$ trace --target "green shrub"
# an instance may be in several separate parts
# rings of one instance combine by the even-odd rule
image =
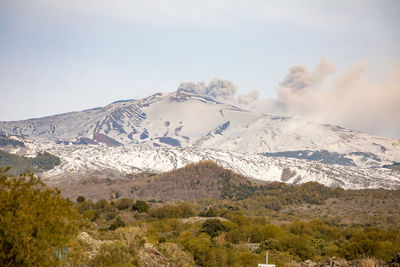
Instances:
[[[108,243],[102,244],[99,251],[90,263],[90,266],[97,267],[120,266],[139,266],[137,259],[135,257],[135,251],[129,248],[122,243],[118,241],[114,241],[113,243]]]
[[[114,220],[112,219],[116,218],[116,214],[111,212],[109,212],[105,214],[105,218],[107,221]]]
[[[121,198],[115,201],[115,207],[120,210],[128,209],[131,208],[134,203],[135,202],[131,199],[127,198]]]
[[[149,206],[146,201],[137,200],[135,204],[132,207],[132,209],[141,213],[146,212],[148,211],[149,207]]]
[[[114,230],[121,227],[125,227],[126,225],[125,223],[120,216],[117,216],[113,222],[110,226],[109,228],[110,230]]]
[[[95,208],[100,211],[103,212],[109,212],[113,210],[113,206],[108,201],[104,199],[102,199],[98,200],[95,204]]]
[[[87,218],[88,219],[93,222],[97,220],[99,216],[99,213],[97,211],[91,210],[87,210],[83,213],[83,217]]]
[[[38,178],[32,174],[24,174],[18,177],[8,175],[5,169],[0,169],[0,266],[54,266],[54,247],[58,248],[63,246],[67,246],[69,241],[77,234],[79,219],[79,214],[74,208],[74,204],[70,201],[62,198],[60,192],[56,189],[50,189]]]
[[[216,208],[211,207],[207,210],[205,210],[199,213],[199,216],[202,217],[214,217],[218,216],[218,214],[216,210],[214,209]]]
[[[84,202],[85,201],[85,197],[84,197],[80,195],[80,196],[77,197],[76,202],[79,203]]]
[[[238,229],[234,229],[228,232],[227,232],[226,236],[226,240],[231,243],[236,244],[240,243],[240,241],[245,241],[246,238],[242,230]]]
[[[165,205],[159,208],[155,209],[150,209],[149,211],[149,215],[153,217],[161,219],[164,218],[185,218],[190,217],[195,215],[195,213],[192,208],[190,204],[182,202],[181,202],[176,205]]]

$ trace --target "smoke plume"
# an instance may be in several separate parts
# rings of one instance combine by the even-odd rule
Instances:
[[[182,90],[188,92],[208,96],[216,100],[223,102],[232,103],[236,102],[235,97],[237,90],[237,86],[228,80],[224,80],[219,78],[215,78],[207,85],[203,82],[194,83],[192,82],[184,82],[179,85],[178,90]]]
[[[314,121],[336,124],[349,128],[375,134],[400,137],[400,65],[393,70],[384,81],[376,82],[367,81],[365,77],[366,65],[358,65],[348,69],[328,80],[327,76],[335,72],[335,67],[323,58],[312,73],[304,66],[293,66],[289,69],[289,73],[280,84],[277,89],[278,95],[277,104],[267,107],[264,112],[295,116],[301,116]]]
[[[259,91],[255,90],[243,95],[236,96],[237,88],[232,82],[217,78],[213,80],[207,85],[203,82],[195,83],[190,82],[182,83],[178,89],[210,97],[221,102],[233,104],[245,109],[262,113],[277,115],[302,117],[308,120],[323,123],[329,123],[339,125],[350,129],[362,131],[367,133],[400,138],[400,61],[397,67],[392,70],[383,81],[375,82],[368,81],[365,77],[367,66],[362,64],[354,66],[335,75],[336,67],[323,57],[311,72],[305,65],[294,65],[289,68],[289,74],[284,78],[276,89],[278,95],[277,99],[259,99]]]
[[[254,90],[245,95],[238,95],[237,99],[238,103],[238,104],[243,105],[247,105],[254,102],[258,99],[259,95],[259,91],[258,90]]]

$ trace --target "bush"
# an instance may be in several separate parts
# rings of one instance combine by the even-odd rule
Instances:
[[[90,263],[90,266],[96,267],[117,266],[138,266],[138,262],[135,258],[135,251],[129,248],[119,241],[114,242],[109,244],[108,243],[102,244],[99,251]]]
[[[116,214],[111,212],[105,214],[105,218],[108,222],[109,221],[113,219],[116,218]]]
[[[103,199],[96,201],[95,207],[96,209],[102,212],[109,212],[113,210],[113,208],[112,204],[110,204],[107,200]]]
[[[115,205],[117,209],[122,210],[131,208],[134,202],[132,199],[126,198],[121,198],[117,200],[116,199]]]
[[[234,229],[230,231],[226,234],[226,240],[231,243],[236,244],[241,243],[239,242],[245,240],[245,238],[243,233],[244,232],[239,229]]]
[[[181,202],[176,205],[165,205],[157,209],[153,209],[149,210],[149,215],[160,219],[165,218],[185,218],[190,217],[195,215],[195,214],[192,208],[189,204],[182,202]]]
[[[282,240],[278,246],[281,251],[287,251],[291,254],[298,257],[302,260],[313,259],[316,253],[315,248],[312,246],[310,237],[302,235],[303,236],[296,235],[289,233],[288,234],[284,236]]]
[[[84,202],[85,201],[85,197],[84,197],[80,195],[80,196],[77,197],[76,202],[79,203]]]
[[[99,213],[96,211],[90,210],[86,210],[83,214],[83,216],[91,221],[93,221],[93,222],[97,220],[99,216]]]
[[[110,230],[114,230],[121,227],[125,227],[126,225],[125,223],[120,216],[117,216],[113,222],[110,226]]]
[[[214,208],[210,207],[208,210],[203,210],[205,211],[200,212],[199,216],[202,217],[214,217],[218,216],[218,214],[216,210]]]
[[[140,212],[140,213],[147,212],[149,208],[149,206],[146,201],[137,200],[135,204],[132,206],[132,210],[134,210]]]
[[[78,209],[79,213],[83,214],[85,211],[92,210],[94,209],[94,205],[93,201],[89,199],[90,200],[86,200],[82,202],[76,204],[76,208]]]

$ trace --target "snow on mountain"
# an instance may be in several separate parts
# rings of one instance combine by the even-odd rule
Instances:
[[[306,150],[315,151],[325,150],[342,154],[354,153],[348,156],[354,159],[357,164],[362,164],[363,156],[365,161],[372,159],[367,154],[376,155],[381,160],[387,162],[395,161],[400,159],[400,140],[374,136],[345,129],[337,126],[314,123],[297,118],[272,116],[250,112],[231,105],[220,103],[206,97],[192,94],[180,90],[169,94],[163,94],[159,93],[141,100],[118,101],[104,107],[30,120],[6,122],[0,122],[0,130],[9,135],[19,135],[40,143],[46,143],[50,141],[61,143],[93,143],[115,141],[112,145],[121,144],[145,144],[153,146],[197,146],[205,148],[217,148],[241,152],[258,153]]]
[[[400,140],[373,136],[332,125],[314,123],[297,118],[273,116],[246,111],[232,105],[221,103],[209,98],[180,90],[173,93],[159,93],[141,100],[118,101],[104,107],[35,119],[20,121],[0,122],[0,133],[10,136],[19,136],[33,141],[28,147],[28,154],[43,149],[61,157],[63,161],[62,165],[47,173],[47,177],[69,172],[82,171],[101,168],[129,172],[141,170],[164,171],[183,166],[187,163],[210,158],[225,167],[256,179],[296,183],[310,181],[315,181],[332,186],[339,185],[346,188],[373,188],[377,187],[398,188],[400,183],[398,173],[378,167],[400,161]]]
[[[125,173],[133,173],[145,171],[162,172],[182,167],[189,163],[193,163],[202,160],[211,160],[224,167],[254,179],[269,181],[281,181],[295,184],[314,181],[330,186],[339,186],[347,189],[372,188],[400,188],[400,173],[389,169],[377,168],[364,168],[327,164],[298,159],[268,157],[253,153],[237,152],[227,150],[205,149],[194,147],[183,148],[173,147],[156,147],[136,145],[130,145],[115,147],[108,147],[104,145],[90,145],[86,146],[66,145],[56,145],[47,148],[50,153],[57,155],[63,159],[62,164],[42,175],[45,177],[53,179],[62,179],[66,173],[82,173],[95,170],[110,170]]]

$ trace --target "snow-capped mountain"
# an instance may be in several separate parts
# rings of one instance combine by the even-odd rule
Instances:
[[[335,187],[339,186],[346,189],[383,188],[391,189],[400,188],[400,172],[382,168],[365,168],[327,164],[313,161],[289,158],[267,157],[258,154],[214,149],[204,149],[196,147],[179,148],[175,147],[157,147],[133,145],[114,147],[108,147],[104,145],[92,145],[81,147],[72,145],[50,146],[48,151],[59,156],[64,159],[62,164],[44,174],[46,178],[57,179],[70,178],[70,173],[84,173],[96,170],[107,170],[125,173],[131,173],[147,171],[154,172],[164,172],[182,167],[189,163],[193,163],[203,160],[212,160],[221,166],[251,178],[266,181],[276,181],[296,184],[314,181],[328,186]]]
[[[6,122],[0,122],[0,132],[9,136],[18,136],[33,141],[30,146],[32,151],[44,149],[62,158],[63,164],[45,175],[60,175],[64,172],[81,171],[104,168],[128,172],[143,170],[164,171],[183,166],[184,164],[210,158],[223,166],[256,179],[282,181],[293,183],[315,181],[332,186],[338,185],[348,188],[373,188],[377,187],[396,188],[400,185],[399,174],[379,167],[400,161],[400,140],[373,136],[332,125],[315,123],[296,118],[273,116],[246,111],[232,105],[221,103],[209,98],[180,90],[173,93],[159,93],[141,100],[118,101],[104,107],[30,120]]]
[[[378,166],[400,159],[400,140],[373,136],[367,134],[356,132],[332,125],[314,123],[297,118],[272,116],[246,111],[234,106],[217,102],[209,98],[180,91],[168,94],[156,94],[141,100],[118,101],[104,107],[30,120],[6,122],[0,122],[0,130],[5,134],[22,136],[39,143],[47,143],[51,141],[58,143],[93,144],[101,142],[110,145],[143,144],[153,146],[162,146],[216,148],[239,152],[258,153],[266,153],[270,156],[277,152],[294,151],[309,153],[323,150],[344,155],[354,161],[353,165]]]

